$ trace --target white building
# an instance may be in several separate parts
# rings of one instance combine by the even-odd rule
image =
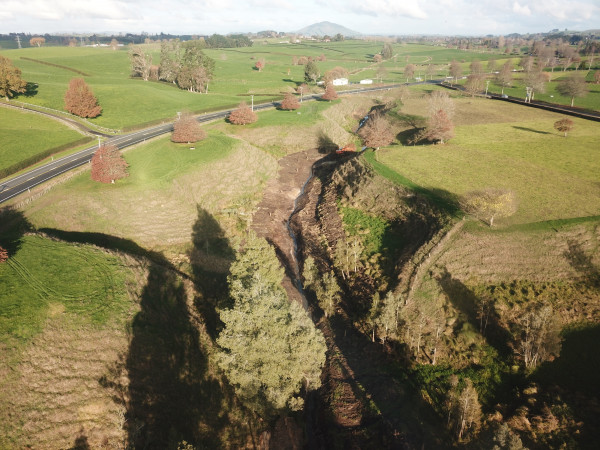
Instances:
[[[333,85],[336,86],[348,85],[348,79],[346,78],[337,78],[339,79],[334,79],[332,82]]]
[[[362,79],[364,80],[360,80],[360,84],[362,85],[366,85],[374,83],[372,79]]]

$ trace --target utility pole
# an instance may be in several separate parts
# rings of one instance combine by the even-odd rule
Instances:
[[[20,37],[18,34],[16,37],[16,40],[18,44],[18,48],[20,49],[22,48],[21,44]]]
[[[253,99],[254,95],[252,93],[251,98],[251,111],[253,111]]]

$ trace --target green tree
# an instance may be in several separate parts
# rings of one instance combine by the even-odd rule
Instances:
[[[284,271],[276,257],[274,249],[264,239],[250,235],[231,267],[228,279],[230,294],[234,302],[233,307],[220,312],[224,327],[217,340],[220,350],[217,357],[218,364],[226,374],[241,401],[266,419],[284,410],[297,410],[302,408],[303,400],[299,395],[302,389],[311,390],[320,387],[320,375],[325,362],[326,343],[324,339],[300,305],[289,301],[281,285]]]
[[[25,92],[27,84],[21,77],[21,70],[13,66],[11,60],[5,57],[0,55],[0,95],[5,97],[7,101],[17,93],[21,93]]]
[[[393,49],[391,44],[389,43],[385,43],[381,51],[381,56],[382,54],[383,59],[388,59],[392,58],[393,54]]]
[[[318,79],[320,77],[320,73],[319,69],[317,65],[314,61],[309,61],[305,66],[305,72],[304,70],[305,77],[305,81],[315,83]]]
[[[337,307],[341,299],[340,295],[341,291],[336,279],[333,271],[330,271],[323,276],[322,283],[322,292],[318,295],[319,305],[324,312],[326,317],[330,317],[336,313]]]
[[[173,40],[163,40],[161,43],[159,74],[159,79],[175,84],[181,68],[181,42],[177,39]]]
[[[205,91],[208,84],[213,76],[215,64],[214,60],[203,53],[204,43],[199,40],[194,40],[183,43],[183,53],[181,61],[181,67],[177,79],[178,86],[182,89],[186,89],[192,92],[200,92]]]

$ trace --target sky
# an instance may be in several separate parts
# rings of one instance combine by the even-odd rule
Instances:
[[[138,33],[197,34],[204,35],[216,33],[222,34],[268,30],[292,32],[318,22],[329,21],[365,34],[384,35],[434,34],[471,36],[545,32],[555,29],[581,30],[600,29],[600,0],[189,0],[0,0],[0,33],[22,32],[34,34],[57,33]]]

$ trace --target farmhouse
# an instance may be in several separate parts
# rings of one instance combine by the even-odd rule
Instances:
[[[348,79],[346,78],[337,78],[339,79],[334,79],[332,82],[333,85],[336,86],[348,85]]]

